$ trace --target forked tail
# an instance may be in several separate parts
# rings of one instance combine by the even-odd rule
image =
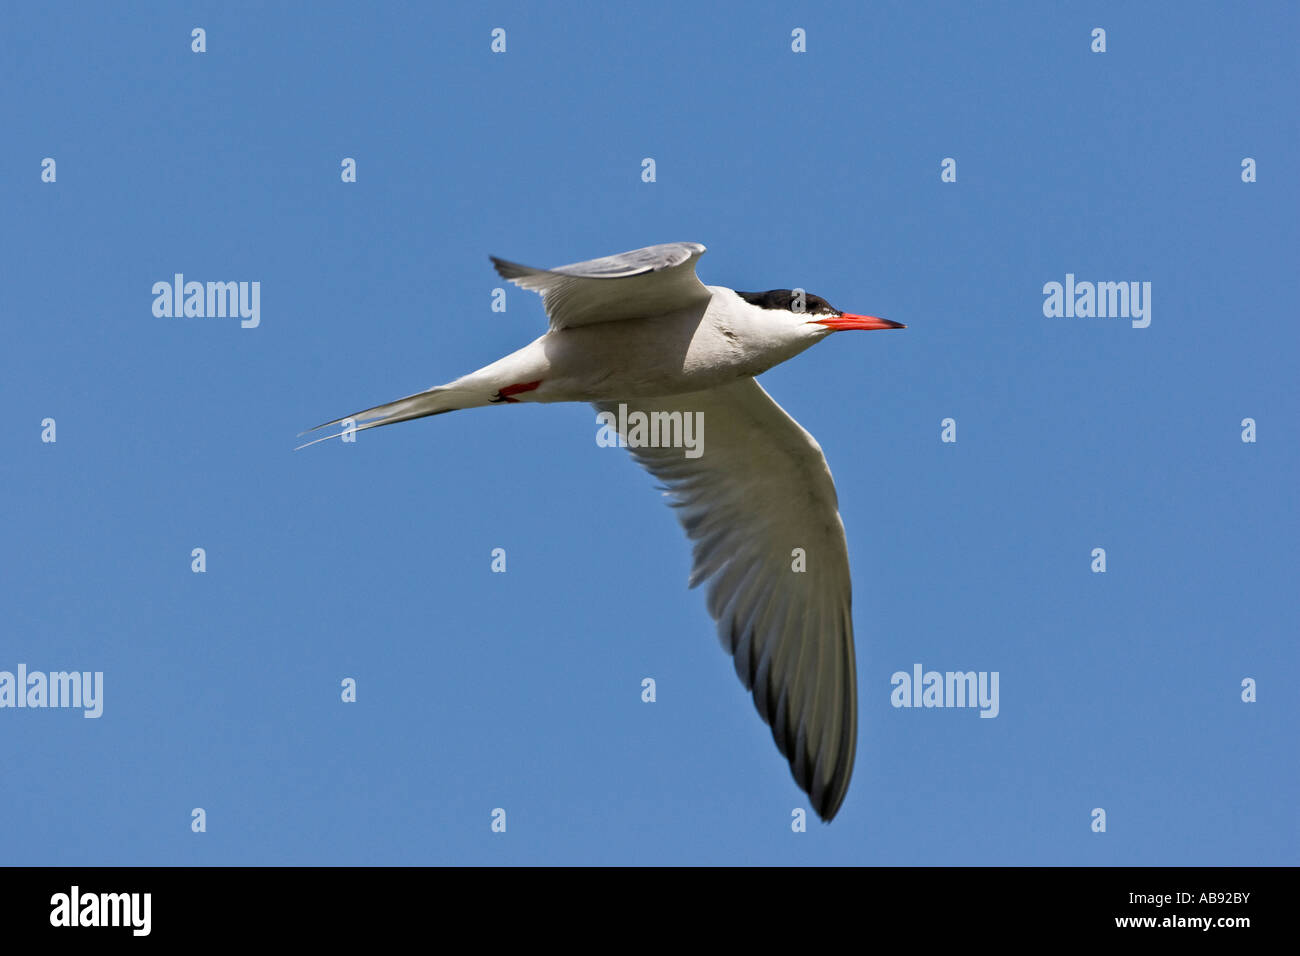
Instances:
[[[482,406],[492,403],[492,391],[479,388],[459,387],[453,384],[435,387],[319,425],[300,433],[299,437],[350,420],[354,422],[353,426],[297,446],[296,450],[352,432],[356,432],[465,408]]]

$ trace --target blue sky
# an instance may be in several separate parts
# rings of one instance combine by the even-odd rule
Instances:
[[[103,671],[105,713],[0,708],[0,817],[8,824],[2,861],[21,864],[505,864],[509,863],[1290,864],[1297,863],[1296,475],[1297,13],[1291,5],[962,4],[700,5],[506,5],[460,10],[431,5],[9,5],[4,16],[6,305],[0,366],[9,413],[3,455],[0,669]],[[672,514],[625,452],[596,446],[594,411],[582,405],[495,407],[441,416],[294,453],[295,433],[320,421],[452,379],[525,344],[545,328],[537,297],[510,287],[505,314],[491,312],[490,253],[544,267],[676,239],[704,242],[703,281],[748,290],[801,286],[847,309],[907,322],[902,334],[837,336],[763,377],[764,387],[822,443],[837,482],[852,562],[861,718],[855,779],[837,820],[792,833],[791,808],[808,806],[713,634],[700,593],[685,590],[690,552]],[[890,675],[914,666],[1000,673],[1000,712],[892,708]],[[153,316],[151,287],[179,272],[191,279],[260,281],[262,322]],[[1081,280],[1151,282],[1151,322],[1043,316],[1044,283]],[[342,157],[357,159],[357,183],[340,182]],[[191,28],[207,30],[207,53],[191,53]],[[1107,52],[1090,52],[1092,28],[1107,30]],[[357,680],[357,703],[339,700],[343,678]],[[493,27],[506,29],[506,53],[489,51]],[[1256,159],[1258,182],[1241,182],[1242,158]],[[957,160],[957,182],[939,181],[943,158]],[[1107,573],[1091,573],[1093,548],[1106,548]],[[495,807],[507,810],[507,833],[489,831]],[[807,30],[807,53],[790,51],[793,28]],[[207,833],[190,832],[194,807],[207,811]],[[1258,702],[1241,701],[1242,679],[1257,680]],[[957,443],[939,441],[946,417],[957,420]],[[645,676],[657,680],[657,702],[640,701]],[[42,419],[56,419],[57,442],[41,442]]]

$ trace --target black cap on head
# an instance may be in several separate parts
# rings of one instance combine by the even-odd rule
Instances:
[[[787,289],[781,289],[757,293],[736,291],[740,297],[751,304],[766,309],[779,309],[798,313],[840,315],[840,311],[831,306],[826,300],[814,294]]]

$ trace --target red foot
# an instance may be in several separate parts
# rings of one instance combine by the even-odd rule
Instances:
[[[539,380],[534,382],[510,385],[500,390],[495,398],[491,400],[494,403],[519,403],[519,400],[512,397],[511,396],[537,389],[543,382]]]

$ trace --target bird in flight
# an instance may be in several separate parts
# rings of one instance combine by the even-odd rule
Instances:
[[[840,311],[818,296],[790,289],[753,293],[702,284],[694,271],[704,245],[684,242],[657,245],[552,269],[537,269],[491,257],[500,276],[541,295],[550,329],[527,346],[459,379],[318,426],[344,425],[344,431],[305,443],[466,408],[525,402],[590,402],[615,423],[635,459],[662,483],[694,548],[690,588],[708,582],[707,605],[727,652],[793,774],[821,818],[829,823],[844,801],[854,764],[857,722],[856,675],[848,553],[833,480],[820,446],[754,379],[837,331],[904,328],[898,322]],[[692,416],[708,427],[695,456],[627,434],[635,413]]]

